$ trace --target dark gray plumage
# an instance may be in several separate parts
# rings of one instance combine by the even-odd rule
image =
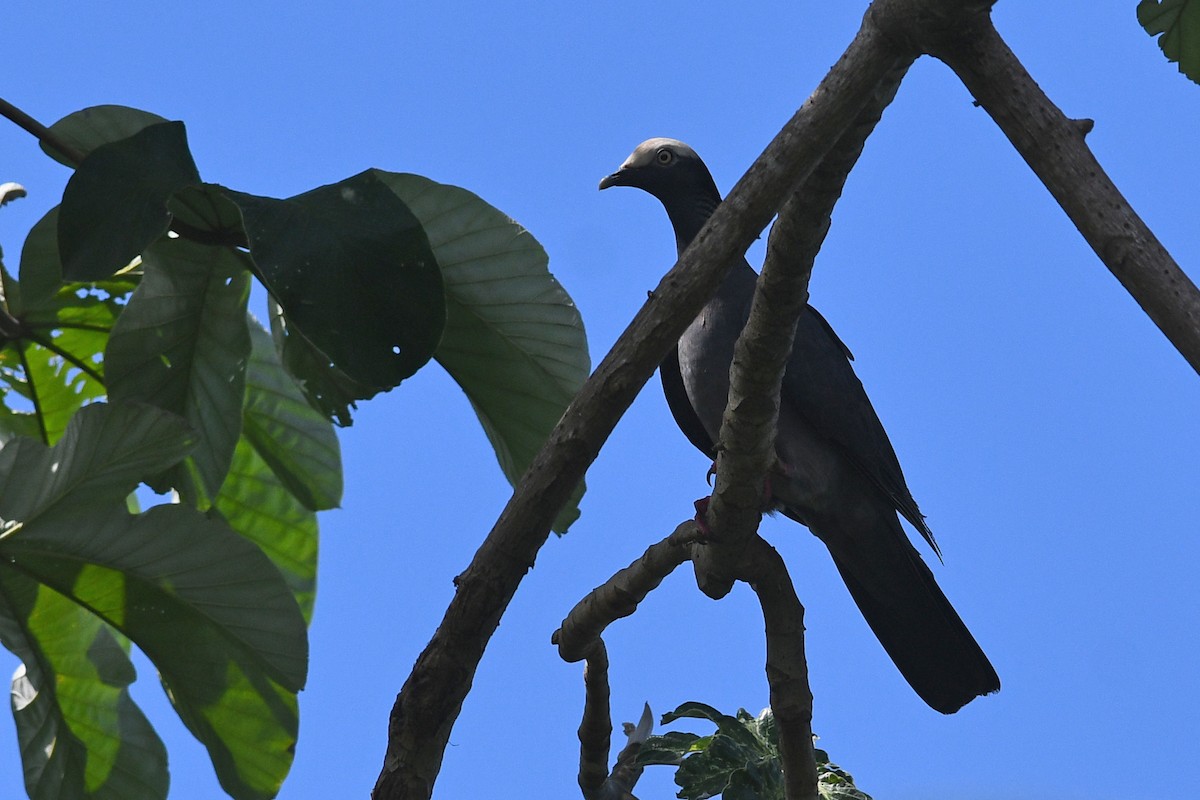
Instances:
[[[849,361],[849,353],[825,320],[810,306],[800,317],[793,349],[783,381],[776,450],[788,474],[771,476],[773,500],[785,515],[805,525],[826,544],[843,579],[872,630],[910,685],[933,709],[951,714],[975,697],[999,690],[999,680],[989,661],[937,585],[932,574],[900,526],[897,511],[915,527],[937,553],[936,543],[907,487],[894,450]],[[728,394],[730,368],[735,342],[748,317],[757,275],[742,257],[659,368],[670,411],[689,441],[712,458]],[[672,139],[651,139],[638,146],[617,172],[601,180],[600,187],[631,186],[645,190],[664,203],[681,254],[722,200],[707,167],[689,146]]]

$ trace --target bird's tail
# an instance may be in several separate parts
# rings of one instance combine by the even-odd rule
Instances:
[[[829,547],[839,572],[865,619],[905,679],[926,703],[941,713],[951,714],[976,697],[1000,690],[1000,681],[992,665],[935,581],[931,572],[910,542],[891,510],[877,518],[870,536],[829,537],[818,534]],[[886,524],[892,530],[879,530]]]

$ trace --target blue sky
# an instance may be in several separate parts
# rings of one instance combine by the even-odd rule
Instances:
[[[1119,799],[1155,787],[1200,785],[1196,565],[1199,561],[1200,381],[1101,264],[1007,142],[946,67],[926,59],[914,68],[850,179],[813,277],[811,297],[846,342],[946,557],[936,576],[998,669],[1004,689],[948,718],[929,710],[906,686],[857,613],[821,544],[788,520],[768,520],[762,532],[784,553],[807,611],[808,652],[821,744],[879,800]],[[385,3],[21,4],[5,13],[8,69],[2,96],[47,123],[84,106],[119,102],[185,121],[202,176],[246,192],[285,197],[377,166],[467,187],[524,224],[549,250],[551,268],[580,306],[597,362],[674,259],[673,235],[658,203],[637,191],[595,189],[641,139],[669,135],[693,144],[726,192],[850,42],[866,3],[631,3]],[[379,771],[391,702],[452,596],[452,577],[463,569],[510,494],[463,394],[435,365],[362,408],[342,437],[348,486],[342,509],[323,514],[320,583],[296,763],[281,798],[366,797]],[[493,639],[451,739],[435,797],[573,797],[581,668],[560,662],[548,638],[574,602],[690,515],[708,465],[674,427],[654,379],[622,422],[591,471],[582,516],[565,538],[548,542]],[[1195,209],[1200,88],[1180,77],[1135,22],[1134,3],[1066,1],[1040,5],[1000,2],[996,25],[1051,98],[1070,115],[1097,121],[1087,141],[1118,186],[1186,270],[1200,258]],[[661,713],[688,699],[755,711],[766,704],[761,618],[745,586],[718,604],[697,593],[688,570],[672,576],[638,614],[608,631],[616,721],[636,718],[644,700]],[[23,182],[30,196],[0,211],[0,242],[13,266],[27,228],[56,201],[69,174],[14,127],[0,124],[0,179]],[[202,748],[182,731],[143,659],[135,691],[170,747],[174,800],[220,797]],[[21,775],[11,723],[0,724],[0,794],[16,795]],[[657,767],[640,784],[643,799],[674,795],[668,771]],[[0,674],[17,664],[0,652]]]

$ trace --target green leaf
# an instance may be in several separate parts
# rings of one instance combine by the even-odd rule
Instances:
[[[340,370],[285,317],[281,308],[272,300],[269,304],[270,321],[272,336],[286,370],[295,377],[311,407],[343,428],[352,424],[351,409],[356,408],[358,401],[371,398],[382,391],[353,380]]]
[[[71,177],[64,191],[58,222],[58,240],[63,276],[69,280],[83,281],[104,279],[127,265],[147,247],[167,231],[171,218],[166,205],[169,198],[177,189],[200,182],[200,177],[188,149],[184,125],[179,122],[165,122],[149,126],[126,139],[100,145],[90,152]]]
[[[315,599],[318,544],[318,528],[316,514],[298,501],[258,453],[246,436],[239,441],[226,481],[214,503],[214,508],[233,530],[257,544],[276,566],[291,590],[306,620],[310,623]]]
[[[57,226],[59,207],[55,206],[36,223],[26,238],[21,254],[19,271],[22,307],[35,307],[53,297],[63,283],[61,262],[58,249]]]
[[[419,222],[406,207],[372,172],[366,173],[284,200],[227,192],[240,208],[256,273],[286,314],[289,323],[326,356],[325,367],[330,363],[352,379],[378,391],[393,388],[428,361],[441,336],[446,316],[441,274]]]
[[[11,525],[17,522],[26,524],[41,514],[63,505],[113,502],[122,504],[141,480],[180,461],[195,444],[196,439],[185,421],[175,415],[141,404],[114,405],[98,403],[83,408],[75,414],[60,441],[52,449],[29,438],[13,438],[0,449],[0,519]]]
[[[251,348],[245,313],[250,279],[238,255],[228,249],[201,245],[179,239],[162,241],[151,246],[144,255],[144,277],[112,330],[104,356],[109,393],[114,402],[143,401],[185,417],[200,435],[200,443],[192,457],[207,498],[214,497],[221,487],[240,433],[246,368]],[[176,472],[167,481],[178,487],[184,479]]]
[[[1200,0],[1142,0],[1137,7],[1137,17],[1139,22],[1151,36],[1160,36],[1159,45],[1168,60],[1178,63],[1179,71],[1195,82],[1200,83]]]
[[[638,756],[638,763],[643,765],[662,764],[679,766],[674,780],[681,788],[678,797],[696,800],[719,795],[730,800],[781,800],[785,797],[782,768],[779,757],[777,728],[771,709],[764,709],[756,718],[740,708],[735,716],[729,716],[703,703],[687,702],[663,717],[662,724],[685,718],[705,719],[716,723],[717,731],[706,738],[690,733],[671,732],[647,738]],[[825,751],[815,750],[818,795],[825,800],[872,800],[854,785],[852,776],[830,761]]]
[[[104,394],[102,352],[125,297],[135,284],[123,278],[92,285],[64,284],[51,296],[24,310],[21,315],[21,337],[0,346],[0,379],[7,385],[0,389],[3,399],[5,423],[29,423],[13,428],[12,432],[32,436],[50,444],[56,442],[73,414],[82,406]],[[25,402],[11,403],[17,397]]]
[[[82,410],[54,449],[28,439],[13,439],[0,450],[0,517],[8,522],[0,540],[0,563],[29,575],[85,607],[132,639],[154,662],[182,719],[207,747],[223,787],[236,797],[273,797],[291,764],[297,727],[295,693],[303,686],[307,667],[307,643],[303,617],[281,575],[259,548],[221,523],[183,505],[158,506],[138,516],[127,513],[124,501],[133,476],[155,473],[186,451],[175,432],[161,428],[172,416],[156,409],[95,405]]]
[[[154,124],[166,122],[166,119],[153,113],[118,105],[98,105],[72,113],[52,125],[50,129],[58,139],[86,155],[100,145],[125,139]],[[79,166],[42,141],[41,146],[46,154],[68,167]]]
[[[246,244],[240,209],[226,195],[226,189],[216,184],[205,183],[186,187],[176,191],[166,203],[177,224],[181,223],[192,228],[188,235],[198,241],[210,240],[222,243],[236,242],[242,248]]]
[[[472,403],[508,480],[515,486],[591,370],[582,318],[571,299],[548,270],[548,257],[539,243],[517,223],[470,192],[414,175],[379,172],[375,173],[409,206],[425,228],[445,281],[447,315],[445,332],[434,357],[457,381]],[[583,492],[582,484],[554,524],[560,533],[579,516],[577,506]]]
[[[168,782],[166,749],[127,691],[136,674],[123,645],[108,626],[72,601],[14,569],[0,565],[0,641],[24,662],[12,682],[13,711],[24,765],[26,790],[31,800],[56,800],[67,796],[92,800],[159,800],[167,795]]]
[[[302,392],[281,362],[269,334],[256,323],[249,327],[252,347],[247,373],[243,428],[244,437],[286,490],[305,507],[314,511],[336,507],[340,501],[343,488],[339,444],[329,420],[309,406]]]

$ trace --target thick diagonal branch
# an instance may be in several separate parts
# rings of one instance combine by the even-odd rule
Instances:
[[[575,399],[520,482],[511,499],[467,569],[456,579],[457,591],[436,634],[420,656],[393,709],[384,764],[373,795],[376,800],[429,798],[452,727],[485,647],[520,582],[547,537],[552,520],[638,392],[721,281],[732,259],[742,254],[783,203],[791,188],[808,175],[850,124],[873,91],[895,65],[895,55],[875,29],[866,26],[817,89],[762,153],[662,282]]]

